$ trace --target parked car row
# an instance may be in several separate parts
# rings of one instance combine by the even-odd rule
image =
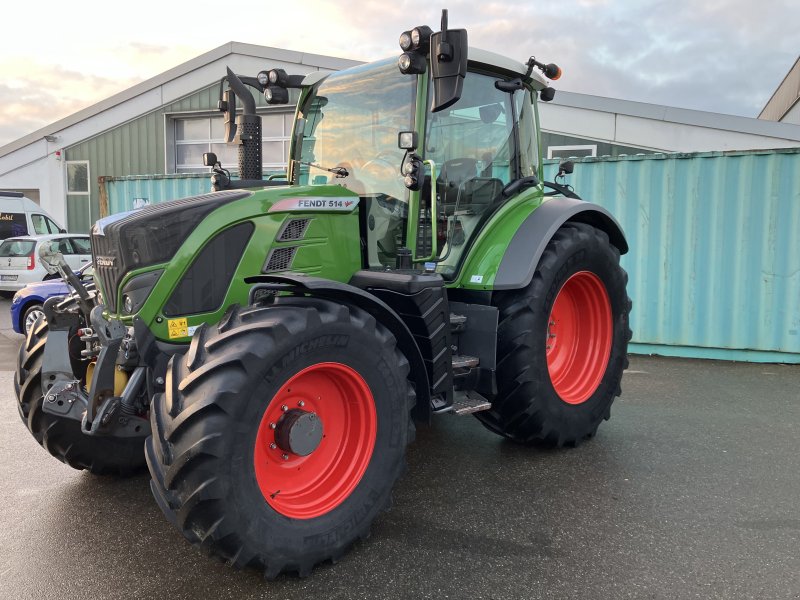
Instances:
[[[59,251],[72,269],[81,273],[83,277],[91,278],[91,248],[89,236],[84,234],[70,234],[36,203],[19,192],[0,191],[0,275],[0,295],[9,296],[15,291],[11,306],[11,319],[14,332],[25,334],[42,313],[42,306],[47,297],[69,294],[70,288],[56,276],[49,275],[39,257],[39,248],[46,243],[57,243]]]

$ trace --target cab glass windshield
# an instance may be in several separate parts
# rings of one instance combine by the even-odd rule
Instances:
[[[301,185],[341,185],[357,193],[366,205],[370,226],[368,233],[369,262],[371,266],[394,263],[395,250],[403,244],[408,196],[400,170],[404,152],[398,148],[398,132],[413,129],[417,77],[399,73],[396,58],[330,75],[304,102],[300,109],[296,132],[299,143],[295,147],[292,166],[294,181]]]

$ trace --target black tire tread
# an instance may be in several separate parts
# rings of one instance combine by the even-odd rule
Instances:
[[[573,447],[594,436],[601,421],[610,419],[610,407],[613,399],[621,394],[621,375],[628,365],[627,353],[623,351],[621,366],[614,374],[613,393],[604,411],[590,420],[579,434],[563,431],[541,406],[538,400],[541,391],[551,386],[546,369],[534,369],[532,359],[533,345],[542,343],[536,333],[534,311],[543,300],[548,292],[546,282],[552,280],[561,256],[572,244],[588,242],[610,250],[626,285],[629,277],[619,265],[619,251],[610,243],[606,233],[588,224],[568,222],[555,233],[540,260],[530,284],[525,288],[497,293],[493,301],[499,310],[497,365],[498,395],[493,399],[492,410],[475,414],[487,428],[516,442],[555,447],[569,446]],[[626,293],[622,305],[624,328],[622,334],[625,349],[631,337],[628,317],[632,304]]]
[[[395,346],[394,338],[370,316],[354,308],[328,302],[294,298],[282,304],[230,309],[216,327],[197,331],[187,354],[174,356],[168,365],[167,392],[154,397],[151,413],[152,435],[146,442],[146,458],[152,476],[151,489],[166,518],[177,527],[188,541],[236,568],[253,567],[262,571],[267,579],[273,579],[283,572],[296,572],[301,576],[308,575],[315,565],[327,560],[338,560],[350,544],[332,548],[324,554],[311,552],[303,558],[290,561],[268,560],[242,538],[233,519],[229,519],[222,498],[226,490],[219,480],[207,472],[215,472],[224,440],[220,432],[232,430],[234,418],[226,408],[236,402],[236,391],[245,381],[249,372],[254,372],[269,356],[279,339],[334,321],[349,322],[355,327],[372,333],[396,354],[398,368],[407,376],[409,369],[408,362]],[[413,425],[409,414],[416,400],[412,385],[408,384],[409,442],[413,440]],[[367,537],[370,523],[365,523],[357,538]],[[398,477],[404,466],[403,459],[398,467]],[[178,407],[175,399],[178,395],[183,399]],[[219,378],[225,378],[224,386],[219,385]],[[224,392],[212,392],[216,388],[224,388]]]

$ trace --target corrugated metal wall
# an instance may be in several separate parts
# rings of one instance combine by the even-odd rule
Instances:
[[[197,174],[164,175],[142,176],[131,176],[115,178],[106,178],[104,184],[108,200],[108,213],[112,214],[139,208],[145,205],[207,193],[211,191],[210,175],[207,173]]]
[[[769,151],[648,155],[576,159],[575,172],[566,179],[582,197],[610,209],[625,230],[631,250],[621,261],[630,276],[629,291],[632,301],[633,352],[739,360],[800,363],[800,148]],[[133,208],[135,198],[147,198],[150,203],[202,193],[209,190],[208,174],[113,178],[106,183],[110,213]],[[557,168],[556,160],[545,162],[545,179],[551,180]]]
[[[90,165],[90,198],[87,206],[85,197],[70,203],[72,198],[68,196],[67,209],[69,231],[87,232],[91,224],[99,218],[99,193],[97,181],[99,176],[119,176],[135,173],[163,173],[165,161],[164,154],[164,116],[166,109],[147,114],[65,150],[66,160],[88,160]]]
[[[218,82],[205,88],[152,112],[120,125],[97,136],[65,149],[65,160],[88,160],[90,164],[90,197],[87,205],[85,197],[67,197],[68,228],[71,232],[88,232],[91,224],[100,217],[98,178],[146,174],[164,174],[166,161],[165,152],[165,115],[175,113],[189,113],[193,111],[216,111],[219,91]],[[256,107],[263,108],[268,106],[261,94],[255,94]],[[293,91],[292,99],[296,99],[297,92]]]
[[[632,322],[634,351],[675,355],[761,361],[800,362],[800,148],[773,151],[719,152],[576,159],[575,172],[566,179],[583,198],[604,206],[616,216],[626,233],[632,251],[621,260],[630,277],[629,293],[633,300]],[[545,178],[551,181],[557,167],[554,161],[546,161]]]

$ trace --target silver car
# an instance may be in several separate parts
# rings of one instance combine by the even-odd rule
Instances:
[[[91,249],[89,236],[82,234],[51,234],[35,236],[20,236],[6,239],[0,243],[0,292],[16,291],[30,283],[51,278],[42,264],[38,254],[39,248],[43,243],[58,242],[58,248],[71,268],[76,271],[91,261]]]

